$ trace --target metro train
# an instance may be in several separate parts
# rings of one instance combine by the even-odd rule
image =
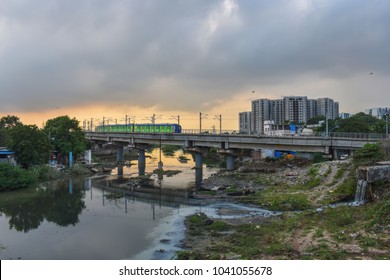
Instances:
[[[180,125],[176,124],[165,123],[163,124],[126,124],[128,125],[123,124],[119,124],[101,125],[97,126],[95,129],[96,132],[124,132],[147,133],[181,133],[182,130]]]

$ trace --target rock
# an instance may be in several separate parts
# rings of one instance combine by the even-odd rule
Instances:
[[[90,170],[95,173],[98,173],[100,171],[96,168],[91,168]]]

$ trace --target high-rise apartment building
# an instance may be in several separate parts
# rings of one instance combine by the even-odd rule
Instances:
[[[305,123],[307,120],[307,97],[303,96],[289,96],[283,98],[284,110],[284,120],[293,123]]]
[[[307,118],[308,120],[317,116],[317,100],[312,99],[308,99],[307,102]]]
[[[283,100],[281,99],[278,99],[274,100],[270,100],[270,115],[269,119],[275,122],[273,123],[275,124],[283,124],[284,122],[284,113]]]
[[[334,103],[333,99],[327,98],[320,98],[316,100],[317,102],[317,116],[324,116],[330,118],[328,119],[333,119],[335,118],[334,109]]]
[[[270,100],[268,99],[258,99],[252,101],[252,124],[251,131],[253,131],[260,134],[264,131],[264,121],[270,120]]]
[[[334,119],[338,117],[339,117],[339,102],[334,102],[334,107],[333,111],[334,113],[332,119]]]
[[[242,133],[248,133],[248,135],[251,131],[252,116],[252,112],[248,111],[250,112],[240,112],[239,115],[239,132]]]
[[[239,114],[239,122],[240,132],[251,132],[259,134],[264,134],[264,121],[272,121],[274,125],[282,125],[287,122],[297,124],[305,123],[310,119],[317,116],[328,116],[329,119],[335,119],[339,113],[339,103],[330,98],[309,99],[305,96],[287,96],[280,99],[276,99],[272,100],[268,99],[261,99],[253,100],[251,105],[252,105],[249,125],[248,122],[249,112],[243,112]],[[250,127],[249,131],[248,131],[248,127]]]

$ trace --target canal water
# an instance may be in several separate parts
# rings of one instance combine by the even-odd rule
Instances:
[[[110,194],[116,183],[126,184],[126,180],[137,175],[136,161],[132,166],[125,168],[123,178],[118,179],[115,169],[110,175],[85,178],[75,177],[65,180],[47,183],[37,189],[29,189],[12,192],[0,193],[0,259],[161,259],[170,259],[179,248],[180,242],[184,237],[184,217],[197,211],[215,213],[216,205],[201,205],[199,200],[190,199],[189,193],[193,190],[195,179],[193,167],[194,163],[190,155],[187,160],[178,161],[181,151],[172,156],[163,156],[164,170],[176,169],[183,172],[171,177],[164,176],[162,180],[156,180],[156,186],[148,187],[146,192],[140,192],[116,198]],[[155,151],[148,155],[147,172],[152,172],[157,166],[159,156]],[[220,169],[204,166],[204,177],[208,177]],[[144,186],[136,186],[137,190],[143,190]]]

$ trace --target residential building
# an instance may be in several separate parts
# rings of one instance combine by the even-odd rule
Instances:
[[[252,112],[248,111],[250,112],[240,112],[239,115],[239,132],[242,133],[246,133],[250,134],[251,130],[252,116]]]
[[[272,126],[284,125],[288,123],[295,124],[301,124],[305,123],[310,119],[317,116],[328,116],[329,119],[335,119],[339,114],[339,103],[330,98],[309,99],[305,96],[287,96],[280,99],[274,99],[274,100],[262,98],[262,99],[253,100],[251,106],[250,125],[250,131],[257,134],[264,134],[265,132],[264,125],[266,121],[272,121]],[[248,131],[248,120],[249,112],[243,112],[239,114],[239,123],[240,131]],[[267,125],[271,125],[271,123],[267,123]]]
[[[378,118],[380,119],[384,116],[390,114],[390,108],[388,107],[379,107],[377,108],[373,108],[367,109],[366,108],[365,113]]]
[[[11,151],[4,147],[0,147],[0,163],[7,163],[15,166],[16,164],[15,153]]]
[[[268,99],[258,99],[252,101],[252,124],[251,131],[253,131],[258,134],[262,134],[264,130],[264,121],[270,120],[270,100]]]
[[[339,118],[344,119],[350,118],[353,114],[349,113],[348,113],[343,112],[339,114]]]
[[[286,97],[283,97],[284,111],[284,120],[293,123],[305,123],[307,120],[307,100],[308,100],[306,96],[290,96]]]

